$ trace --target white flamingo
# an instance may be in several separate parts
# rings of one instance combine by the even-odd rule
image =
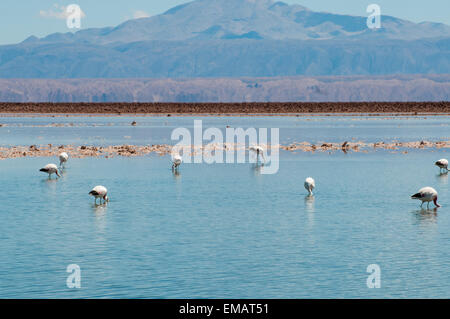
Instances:
[[[424,203],[427,202],[427,210],[429,207],[429,203],[433,201],[435,205],[437,208],[442,207],[437,203],[438,197],[438,193],[434,188],[430,187],[425,187],[421,189],[420,188],[419,192],[411,196],[412,199],[417,199],[422,201],[421,208],[422,208]]]
[[[97,204],[97,199],[100,198],[100,204],[103,198],[104,202],[108,202],[109,200],[108,196],[107,195],[108,192],[106,187],[102,186],[95,186],[89,193],[89,195],[93,196],[95,199],[95,204]]]
[[[61,152],[63,153],[59,154],[60,166],[61,166],[67,162],[69,158],[68,154],[65,152]]]
[[[40,169],[40,172],[43,172],[48,174],[50,179],[52,174],[56,174],[58,178],[60,175],[57,166],[54,164],[47,164],[46,166]]]
[[[442,173],[443,171],[446,172],[450,171],[448,168],[448,164],[449,164],[447,159],[441,159],[434,164],[440,168],[440,172]]]
[[[257,156],[257,163],[259,159],[259,155],[261,155],[264,161],[264,163],[266,162],[264,154],[264,148],[258,145],[254,145],[250,147],[249,150],[255,152]]]
[[[305,189],[309,192],[309,196],[312,196],[313,194],[313,192],[312,192],[315,187],[315,182],[313,178],[309,177],[307,178],[306,179],[304,185]]]
[[[178,154],[177,154],[173,156],[172,161],[173,165],[172,166],[172,170],[178,170],[178,168],[182,163],[182,157]]]

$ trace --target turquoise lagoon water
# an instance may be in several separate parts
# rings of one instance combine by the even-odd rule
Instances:
[[[155,155],[133,158],[100,158],[70,159],[61,179],[50,181],[37,170],[55,159],[37,158],[0,160],[1,191],[0,196],[0,298],[423,298],[450,298],[450,200],[448,175],[440,175],[433,161],[450,155],[448,149],[436,150],[412,150],[407,155],[382,151],[366,153],[280,153],[280,169],[276,175],[264,175],[252,164],[183,164],[178,175],[171,174],[169,158]],[[0,145],[81,144],[103,145],[171,143],[170,134],[175,127],[192,127],[194,118],[122,117],[17,118],[4,116],[0,121]],[[358,140],[365,141],[386,141],[449,140],[450,117],[384,119],[359,117],[232,117],[214,118],[203,118],[203,127],[280,127],[280,143]],[[439,191],[442,208],[437,211],[420,210],[418,202],[410,200],[410,195],[428,184]],[[87,193],[97,184],[108,186],[111,201],[105,206],[96,206]],[[77,263],[81,269],[81,289],[68,289],[66,266]],[[367,288],[367,265],[378,264],[381,269],[381,289]],[[309,175],[316,179],[317,189],[313,198],[306,197],[303,181]],[[63,123],[66,127],[47,126],[52,123]],[[134,119],[138,122],[137,128],[129,125]]]

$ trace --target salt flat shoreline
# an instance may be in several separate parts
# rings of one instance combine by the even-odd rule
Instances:
[[[172,103],[0,103],[0,116],[112,116],[312,116],[316,115],[322,116],[415,116],[450,115],[450,101],[442,102],[354,102],[343,103],[335,102],[325,102],[309,103],[303,102],[281,103]]]
[[[68,152],[72,158],[100,157],[109,158],[118,156],[123,157],[138,157],[153,153],[162,156],[171,154],[173,145],[162,144],[150,145],[132,145],[128,144],[109,146],[92,146],[56,145],[48,144],[42,145],[0,147],[0,160],[29,157],[55,157],[62,152]],[[314,144],[307,142],[296,142],[286,145],[274,145],[274,146],[262,145],[268,150],[275,149],[292,152],[327,152],[331,154],[338,152],[349,153],[367,153],[379,150],[385,150],[394,153],[406,154],[412,149],[426,149],[431,150],[446,149],[450,149],[450,141],[445,140],[435,142],[425,141],[403,142],[387,142],[381,141],[373,143],[368,143],[360,141],[354,142],[332,143],[324,142]],[[246,145],[222,143],[198,147],[193,147],[190,155],[194,155],[199,153],[206,154],[211,154],[212,151],[226,151],[231,150],[240,151],[246,151]]]

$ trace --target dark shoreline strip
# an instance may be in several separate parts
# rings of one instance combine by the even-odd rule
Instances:
[[[0,113],[23,114],[113,114],[117,115],[128,114],[157,114],[166,115],[170,114],[177,115],[201,114],[220,115],[255,115],[288,114],[292,115],[301,114],[333,114],[354,113],[371,115],[386,114],[419,115],[428,114],[450,114],[450,101],[444,102],[351,102],[347,103],[333,102],[303,103],[299,102],[273,103],[0,103]]]

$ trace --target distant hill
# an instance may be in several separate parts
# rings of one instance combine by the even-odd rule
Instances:
[[[312,11],[302,6],[267,0],[196,0],[171,9],[164,13],[153,17],[131,20],[115,27],[88,29],[73,33],[56,33],[40,39],[32,36],[20,44],[0,46],[0,78],[190,78],[253,77],[345,75],[425,74],[450,74],[450,27],[444,24],[427,22],[415,23],[388,16],[382,16],[382,29],[372,31],[366,27],[366,17],[343,15]]]
[[[306,40],[356,38],[368,38],[412,40],[437,37],[450,37],[450,26],[440,23],[415,23],[389,16],[382,16],[382,29],[375,31],[368,29],[365,16],[354,16],[312,11],[305,7],[267,0],[196,0],[175,7],[162,14],[152,17],[129,20],[115,27],[82,30],[76,33],[53,34],[39,40],[31,39],[35,42],[47,43],[78,42],[86,42],[98,44],[127,43],[145,41],[175,41],[220,39],[224,40],[244,38],[249,39],[284,40]],[[362,4],[361,12],[365,11]]]
[[[332,102],[389,101],[450,101],[450,75],[400,75],[396,76],[373,76],[368,78],[361,76],[337,77],[296,77],[250,78],[233,79],[225,78],[203,79],[73,79],[54,80],[34,79],[27,80],[0,79],[0,102],[7,102],[251,102],[278,102],[293,101],[318,102],[323,101]]]

